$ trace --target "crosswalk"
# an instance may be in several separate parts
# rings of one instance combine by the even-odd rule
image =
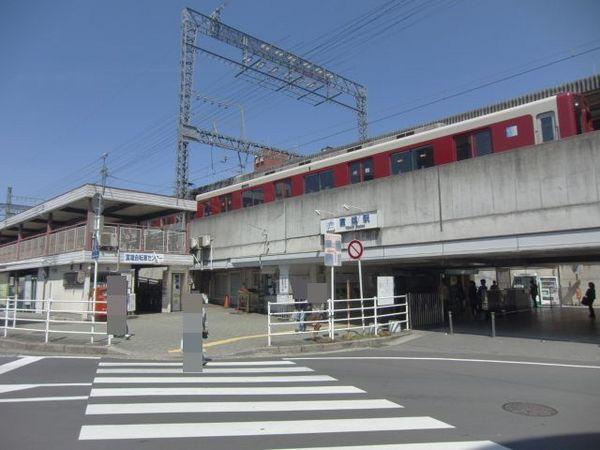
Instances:
[[[245,441],[244,448],[307,449],[315,450],[329,448],[339,449],[408,450],[440,449],[463,450],[507,450],[491,441],[460,441],[438,437],[446,430],[455,429],[452,425],[428,416],[411,416],[402,405],[383,398],[372,398],[363,389],[342,383],[329,375],[316,373],[312,368],[297,365],[292,361],[246,361],[210,362],[202,374],[183,373],[181,362],[119,362],[99,362],[79,435],[80,441],[106,441],[144,439],[177,439],[194,438],[198,448],[211,448],[200,445],[201,439],[223,448],[228,447],[221,442],[217,445],[215,439],[224,440],[245,437],[259,440],[263,437],[276,436],[286,440]],[[348,442],[348,435],[360,437],[362,445],[347,446],[339,445],[314,447],[322,443]],[[423,443],[424,430],[436,437],[436,441]],[[312,447],[300,445],[310,436]],[[417,442],[411,442],[411,436],[417,437]],[[228,448],[241,448],[236,443]],[[272,442],[278,445],[270,446],[264,442]],[[390,440],[400,441],[390,444]]]

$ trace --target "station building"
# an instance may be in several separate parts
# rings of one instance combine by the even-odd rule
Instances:
[[[532,279],[540,287],[538,300],[544,306],[578,306],[589,281],[600,283],[600,133],[592,130],[600,128],[600,76],[595,76],[424,125],[400,131],[370,141],[324,151],[268,170],[243,175],[196,189],[197,213],[188,230],[196,241],[193,280],[215,303],[223,303],[226,296],[236,305],[240,294],[249,291],[258,298],[256,310],[262,310],[267,301],[290,301],[309,282],[330,282],[330,276],[323,263],[323,237],[326,232],[341,233],[344,244],[356,238],[364,243],[363,274],[365,296],[376,295],[377,276],[394,276],[396,294],[425,293],[448,296],[467,289],[468,282],[485,279],[489,287],[496,280],[501,289],[523,288],[526,292]],[[342,267],[336,268],[335,298],[358,297],[358,278],[356,264],[344,250]]]
[[[181,310],[181,292],[187,287],[189,268],[194,260],[188,251],[187,227],[197,205],[193,201],[123,189],[108,187],[104,191],[101,236],[98,261],[98,282],[101,287],[106,281],[107,275],[122,274],[128,279],[129,301],[128,309],[132,312],[156,312]],[[93,275],[92,240],[95,218],[93,201],[102,190],[101,186],[87,184],[49,200],[0,222],[0,298],[19,298],[21,308],[41,309],[40,299],[67,300],[86,300],[92,298]],[[82,303],[81,307],[84,311],[89,307]]]

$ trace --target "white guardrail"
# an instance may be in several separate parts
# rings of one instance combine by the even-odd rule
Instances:
[[[310,335],[314,337],[324,335],[335,341],[335,332],[362,331],[378,335],[382,329],[392,332],[398,332],[409,329],[409,308],[406,295],[376,298],[378,297],[330,300],[320,303],[303,301],[283,302],[268,302],[267,334],[268,346],[272,346],[272,337],[277,336],[287,336]]]
[[[44,334],[44,341],[48,343],[50,333],[90,335],[90,343],[94,343],[94,336],[107,337],[107,345],[111,344],[112,335],[107,335],[106,324],[106,301],[78,300],[63,300],[53,299],[41,300],[37,299],[31,300],[25,300],[10,298],[0,299],[0,325],[3,330],[3,336],[7,337],[9,331],[14,332],[18,331],[37,332]],[[24,308],[25,303],[35,304],[36,308]],[[101,310],[96,310],[96,305],[105,305]],[[91,308],[91,310],[76,309],[82,306]],[[102,321],[98,320],[96,316],[103,317]]]

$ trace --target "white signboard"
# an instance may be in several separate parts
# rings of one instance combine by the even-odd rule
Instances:
[[[162,264],[164,261],[164,255],[155,253],[135,253],[127,252],[120,254],[120,260],[122,263],[135,264]]]
[[[346,232],[351,231],[358,230],[379,228],[378,219],[378,212],[367,212],[346,216],[321,220],[320,226],[321,228],[321,234]]]
[[[394,277],[383,277],[379,276],[381,277],[377,277],[377,305],[389,305],[394,304]]]
[[[341,266],[341,258],[342,250],[341,235],[332,233],[326,233],[324,239],[324,265],[328,267]]]

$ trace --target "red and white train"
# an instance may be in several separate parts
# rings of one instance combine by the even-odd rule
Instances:
[[[562,93],[546,98],[448,125],[441,124],[437,127],[383,142],[368,143],[320,157],[313,160],[308,157],[303,160],[231,185],[214,189],[195,196],[198,203],[197,217],[204,217],[306,194],[395,175],[411,171],[489,154],[502,152],[577,135],[593,130],[592,117],[585,98],[578,94]]]

